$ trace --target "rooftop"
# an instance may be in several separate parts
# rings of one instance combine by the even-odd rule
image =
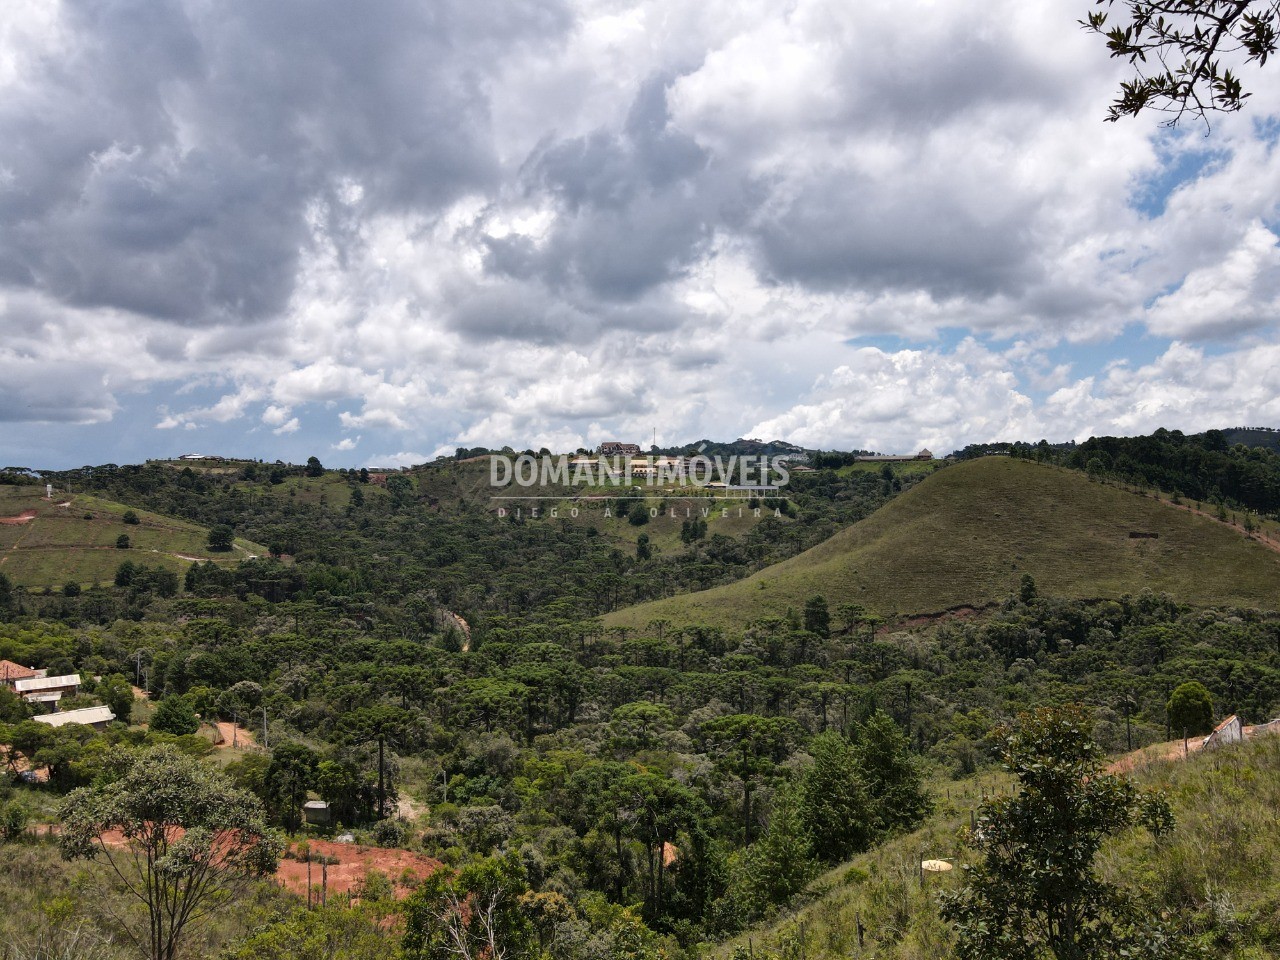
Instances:
[[[80,685],[80,678],[78,674],[50,677],[34,677],[17,681],[14,685],[15,691],[20,694],[36,692]]]
[[[8,660],[0,660],[0,682],[11,682],[35,677],[39,674],[35,669],[18,664]]]
[[[98,706],[67,711],[40,716],[33,718],[36,722],[43,723],[53,727],[59,727],[74,723],[89,725],[109,722],[115,719],[114,713],[106,706]]]

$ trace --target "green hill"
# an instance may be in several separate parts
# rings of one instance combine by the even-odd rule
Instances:
[[[29,588],[60,587],[71,581],[86,586],[111,582],[119,565],[125,560],[182,574],[195,559],[234,564],[248,557],[267,553],[262,546],[238,538],[231,553],[212,553],[207,546],[208,529],[197,524],[134,508],[138,524],[124,523],[124,515],[131,509],[119,503],[86,494],[55,494],[52,501],[44,498],[44,486],[0,486],[0,569],[14,584]],[[119,549],[116,542],[121,534],[129,536],[129,549]]]
[[[737,583],[628,608],[607,616],[606,624],[642,627],[656,619],[723,626],[800,610],[808,596],[824,594],[833,611],[842,603],[859,603],[880,616],[929,613],[995,601],[1016,590],[1023,574],[1032,574],[1042,592],[1073,597],[1115,597],[1144,590],[1166,591],[1184,602],[1237,604],[1275,609],[1280,598],[1280,556],[1215,519],[1197,516],[1073,471],[1009,458],[989,457],[944,468],[867,518],[811,549]],[[1153,538],[1131,538],[1130,533],[1155,534]]]

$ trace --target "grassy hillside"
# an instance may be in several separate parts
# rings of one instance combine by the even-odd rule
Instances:
[[[1143,829],[1132,830],[1105,845],[1096,863],[1106,880],[1145,893],[1179,919],[1211,957],[1251,960],[1277,956],[1280,940],[1280,863],[1273,854],[1280,845],[1280,821],[1272,814],[1280,798],[1280,737],[1272,736],[1206,753],[1193,753],[1188,761],[1163,761],[1138,770],[1132,777],[1141,787],[1164,790],[1175,816],[1175,829],[1159,842]],[[873,956],[882,960],[935,960],[952,955],[953,936],[938,914],[937,894],[962,882],[958,871],[927,875],[922,886],[916,864],[920,858],[966,860],[971,854],[961,839],[982,788],[1009,791],[1009,780],[996,774],[950,787],[939,799],[939,811],[914,833],[898,838],[827,873],[811,885],[811,901],[804,907],[715,948],[711,960],[728,960],[740,946],[762,960],[802,956],[812,960]],[[858,922],[865,931],[859,948]]]
[[[1168,592],[1184,602],[1240,604],[1274,609],[1280,600],[1280,556],[1221,523],[1089,479],[1083,473],[995,456],[944,468],[867,518],[810,550],[731,585],[636,606],[609,615],[607,624],[643,626],[653,620],[726,625],[801,609],[807,597],[822,593],[833,608],[854,601],[883,616],[933,612],[996,600],[1016,589],[1023,573],[1030,573],[1044,592],[1071,597],[1115,597],[1148,589]],[[1130,539],[1130,532],[1158,534],[1158,539]]]
[[[207,546],[208,529],[204,527],[135,508],[138,524],[126,524],[123,519],[128,506],[86,494],[64,495],[56,492],[52,501],[45,499],[43,486],[0,486],[0,520],[11,521],[0,524],[0,570],[15,584],[29,588],[60,587],[71,581],[86,586],[111,582],[119,565],[125,560],[182,574],[194,559],[231,563],[267,552],[260,545],[237,539],[232,553],[211,553]],[[130,549],[117,549],[116,542],[121,533],[130,537]]]

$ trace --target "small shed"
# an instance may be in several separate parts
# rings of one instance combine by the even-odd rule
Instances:
[[[331,820],[330,807],[327,802],[320,800],[308,800],[303,805],[303,812],[306,822],[311,825],[320,826],[328,826]]]
[[[1241,742],[1244,738],[1243,727],[1239,717],[1234,714],[1224,719],[1203,741],[1202,747],[1206,748]]]

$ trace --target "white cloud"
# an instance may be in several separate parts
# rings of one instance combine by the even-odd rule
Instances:
[[[432,458],[420,453],[402,451],[392,454],[381,454],[368,458],[364,465],[371,469],[377,467],[398,467],[411,466],[427,462]]]
[[[1156,300],[1147,315],[1149,329],[1160,335],[1177,338],[1198,338],[1237,334],[1272,324],[1280,317],[1280,251],[1275,234],[1256,220],[1247,225],[1238,243],[1220,262],[1191,270],[1177,290]]]
[[[1053,436],[1272,417],[1279,387],[1265,362],[1279,339],[1280,257],[1274,234],[1280,155],[1252,124],[1280,101],[1280,74],[1259,72],[1247,115],[1170,137],[1149,121],[1100,122],[1122,70],[1060,4],[764,1],[518,4],[498,20],[460,2],[439,4],[440,32],[412,5],[370,9],[353,33],[326,16],[309,17],[297,42],[258,7],[211,19],[197,5],[171,4],[141,26],[110,10],[91,25],[71,7],[22,1],[0,24],[0,140],[12,145],[0,177],[0,217],[14,225],[0,240],[0,421],[84,424],[128,417],[159,430],[199,428],[238,444],[308,443],[349,454],[360,440],[388,451],[505,443],[569,449],[611,436],[678,441],[762,432],[812,444],[935,449],[1002,436]],[[1176,342],[1153,364],[1112,366],[1136,331]],[[1208,146],[1216,155],[1160,203],[1170,173]],[[1206,352],[1206,341],[1230,344],[1229,361]],[[429,456],[402,451],[381,463],[421,462]],[[1097,361],[1063,360],[1081,343]],[[369,71],[366,48],[377,48],[384,69]]]

